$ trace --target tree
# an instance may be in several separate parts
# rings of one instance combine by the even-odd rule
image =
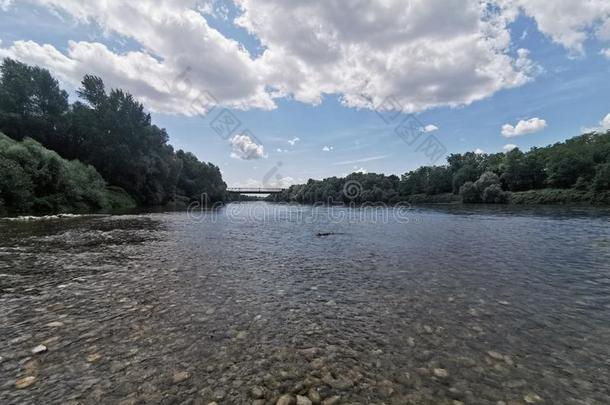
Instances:
[[[477,203],[481,201],[480,195],[478,190],[474,183],[470,181],[468,181],[461,186],[459,191],[459,195],[461,196],[463,203]]]
[[[77,93],[82,100],[69,105],[67,93],[59,88],[59,84],[46,70],[5,59],[0,67],[0,130],[4,129],[11,138],[18,140],[30,137],[41,143],[44,147],[57,152],[58,156],[70,160],[76,159],[94,167],[111,186],[124,189],[142,205],[158,205],[167,203],[176,198],[178,182],[183,189],[189,189],[188,183],[193,181],[193,188],[188,191],[188,198],[199,198],[198,194],[206,193],[216,200],[224,200],[226,187],[218,167],[195,160],[191,162],[193,167],[189,173],[181,174],[184,162],[174,151],[166,131],[152,124],[150,115],[132,95],[120,89],[106,90],[103,80],[98,76],[86,75]],[[47,165],[36,176],[42,176],[33,181],[36,186],[51,188],[51,184],[61,177],[58,171],[60,166],[55,158],[45,160]],[[22,168],[30,168],[29,164],[24,164]]]
[[[0,65],[0,131],[15,139],[22,140],[26,135],[46,144],[58,145],[61,139],[60,135],[65,123],[65,116],[68,111],[68,93],[60,89],[59,84],[50,74],[47,70],[36,67],[32,67],[8,58]]]
[[[586,180],[590,179],[594,176],[595,171],[592,159],[586,154],[578,153],[577,151],[568,149],[561,149],[551,156],[547,165],[548,181],[551,186],[561,188],[568,188],[574,185],[578,178],[582,176]]]
[[[594,191],[610,190],[610,163],[604,163],[596,166],[596,174],[592,182],[592,187]]]

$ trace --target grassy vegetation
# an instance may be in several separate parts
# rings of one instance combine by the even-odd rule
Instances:
[[[563,189],[543,189],[539,190],[531,190],[520,192],[515,192],[510,194],[509,201],[512,204],[581,204],[604,205],[610,205],[610,192],[606,191],[602,192],[593,192],[589,190]]]

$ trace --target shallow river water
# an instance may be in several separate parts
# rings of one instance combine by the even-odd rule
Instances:
[[[415,209],[398,214],[379,209],[286,206],[246,202],[207,212],[96,216],[29,221],[0,219],[0,404],[51,403],[277,404],[312,403],[342,404],[610,404],[610,210],[575,208],[456,207]]]

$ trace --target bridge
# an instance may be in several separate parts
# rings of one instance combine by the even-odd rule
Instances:
[[[280,193],[286,189],[282,188],[244,188],[234,187],[230,187],[226,189],[228,193],[243,194],[276,194]]]

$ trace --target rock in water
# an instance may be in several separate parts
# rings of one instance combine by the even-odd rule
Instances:
[[[312,401],[308,398],[304,396],[298,395],[297,396],[296,405],[312,405]]]
[[[86,358],[88,362],[92,363],[100,359],[103,356],[99,353],[95,353],[88,355],[87,358]]]
[[[313,387],[308,391],[308,396],[311,401],[317,404],[318,403],[321,401],[321,397],[317,389]]]
[[[435,368],[433,371],[433,372],[435,376],[440,378],[444,378],[448,377],[448,373],[447,370],[440,368]]]
[[[504,360],[504,356],[500,353],[495,351],[488,351],[487,353],[489,357],[490,357],[496,360]]]
[[[253,398],[258,399],[263,398],[264,394],[264,392],[262,388],[257,386],[255,386],[250,391]]]
[[[180,383],[190,378],[190,374],[189,373],[185,371],[180,371],[182,372],[175,372],[173,376],[173,381],[175,384]]]
[[[27,388],[33,384],[35,384],[34,383],[36,379],[34,376],[27,376],[16,381],[15,386],[18,389],[23,389]]]
[[[339,404],[340,398],[339,396],[333,396],[329,398],[328,398],[323,401],[322,400],[322,405],[335,405]]]
[[[294,405],[295,403],[295,399],[290,395],[287,394],[280,397],[277,402],[276,405]]]
[[[48,349],[46,346],[41,344],[35,347],[31,350],[32,354],[38,354],[46,352]]]
[[[531,393],[524,396],[524,401],[529,404],[532,404],[542,402],[543,400],[541,397],[534,393]]]

